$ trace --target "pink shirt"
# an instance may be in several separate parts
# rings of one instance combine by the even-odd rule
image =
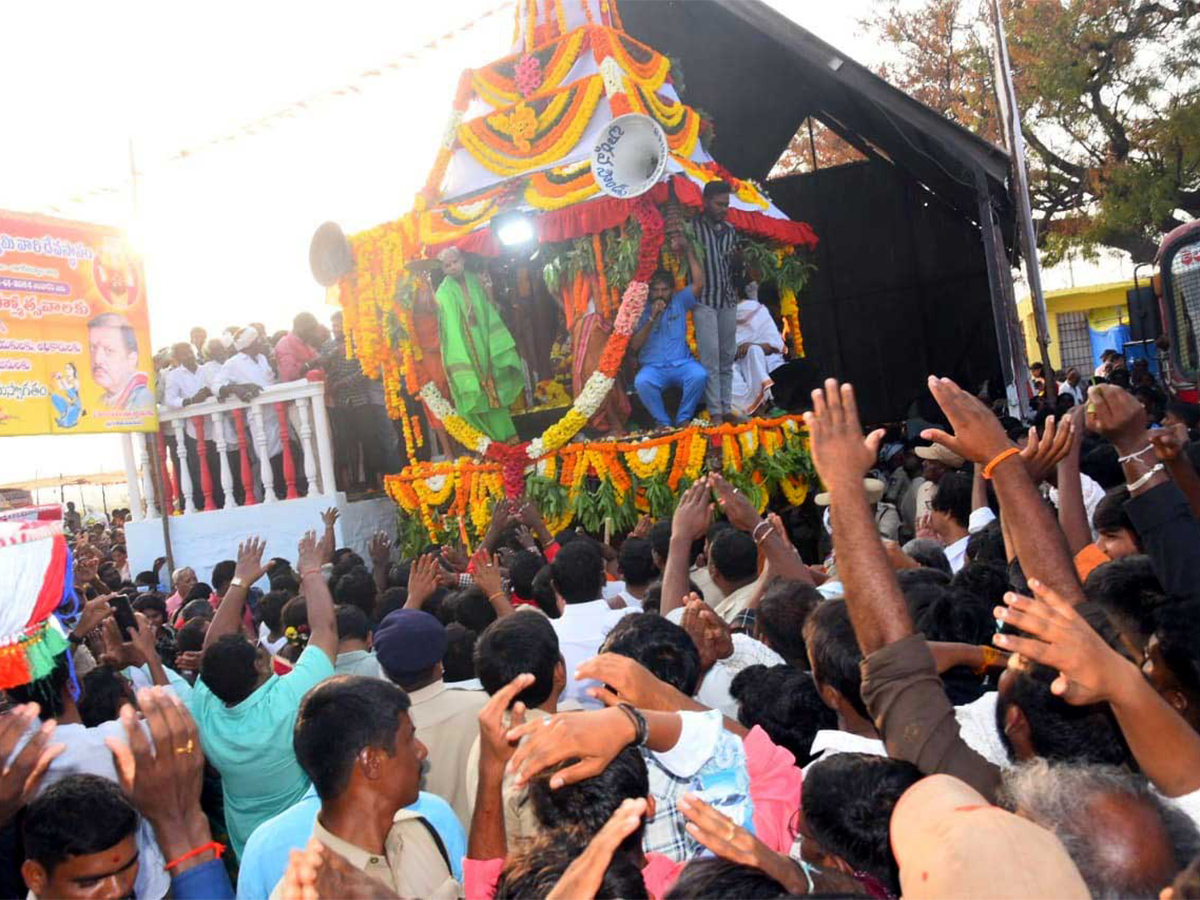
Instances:
[[[476,860],[463,858],[464,891],[467,900],[492,900],[495,895],[498,880],[505,863],[505,859]],[[649,896],[655,900],[664,897],[676,881],[685,863],[676,862],[661,854],[651,853],[647,855],[647,864],[642,870],[643,879]]]
[[[304,364],[317,358],[317,352],[294,333],[288,332],[278,343],[275,348],[275,352],[280,382],[294,381],[303,377],[301,370]]]

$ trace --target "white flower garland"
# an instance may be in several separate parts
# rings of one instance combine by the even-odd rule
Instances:
[[[622,77],[622,69],[612,56],[607,56],[602,61],[599,68],[604,84],[606,95],[610,99],[615,93],[623,93],[625,90]]]

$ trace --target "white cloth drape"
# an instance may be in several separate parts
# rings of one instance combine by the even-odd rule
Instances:
[[[731,410],[738,415],[749,416],[769,397],[772,383],[770,372],[783,364],[783,339],[768,310],[758,300],[748,299],[740,302],[737,308],[737,344],[739,349],[744,345],[749,345],[746,353],[734,362]],[[774,352],[766,352],[759,344],[775,348]]]

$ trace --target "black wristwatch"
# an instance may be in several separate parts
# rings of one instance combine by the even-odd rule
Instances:
[[[634,742],[635,746],[641,747],[647,744],[649,736],[648,725],[643,715],[634,707],[628,703],[623,702],[616,705],[631,721],[635,727],[636,734]]]
[[[85,638],[80,637],[72,631],[66,636],[69,643],[75,646],[82,646],[85,642]]]

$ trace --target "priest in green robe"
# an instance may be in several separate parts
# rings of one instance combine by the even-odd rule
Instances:
[[[438,256],[445,276],[436,292],[442,360],[452,399],[458,413],[466,422],[496,441],[510,441],[517,436],[509,408],[523,389],[524,379],[522,363],[516,351],[515,342],[498,311],[490,301],[478,275],[465,269],[462,252],[449,247]]]

